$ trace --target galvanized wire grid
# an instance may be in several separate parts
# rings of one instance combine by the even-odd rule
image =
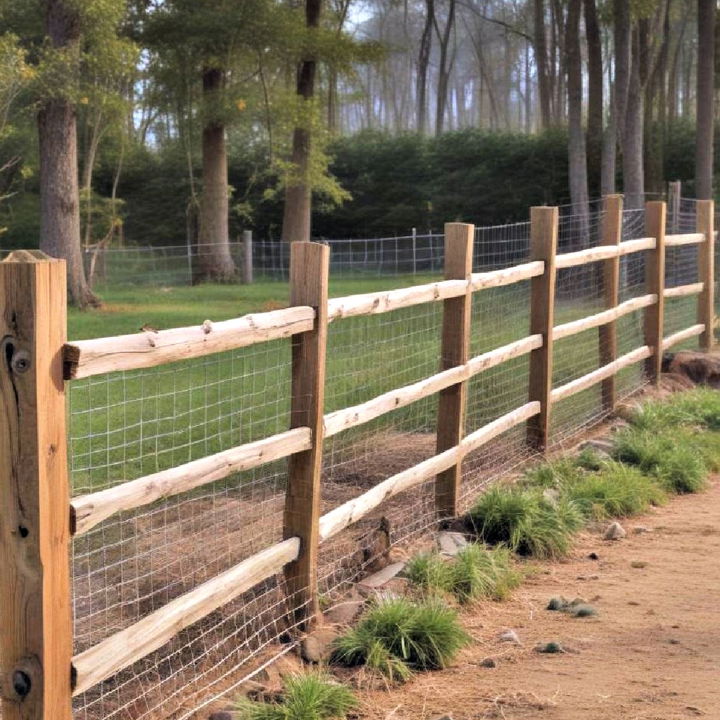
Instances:
[[[70,452],[74,495],[98,490],[287,429],[289,418],[290,377],[289,341],[280,341],[142,372],[114,374],[70,383]],[[280,461],[107,520],[73,542],[73,567],[76,653],[125,627],[257,551],[281,539],[287,462]],[[267,655],[288,650],[294,601],[286,598],[282,578],[274,578],[187,629],[165,647],[75,700],[76,717],[86,720],[190,717],[199,704],[231,691]],[[329,325],[326,412],[348,407],[432,375],[439,370],[442,303],[431,303],[379,315],[339,320]],[[326,440],[323,462],[323,509],[324,513],[436,452],[437,396],[431,396]],[[378,510],[320,547],[320,591],[330,599],[395,544],[425,538],[437,524],[432,480],[383,504]],[[529,331],[529,280],[516,285],[473,293],[471,356],[526,336]],[[521,357],[479,375],[469,382],[466,433],[527,402],[528,356]],[[530,458],[522,425],[465,458],[460,506],[467,508],[485,485]],[[514,266],[529,257],[529,223],[476,230],[474,271]],[[603,310],[597,264],[559,272],[555,324]],[[588,373],[600,365],[597,328],[556,344],[554,386]],[[599,386],[556,404],[553,416],[553,442],[561,443],[604,415]],[[585,218],[562,217],[559,252],[597,245],[602,216],[596,212]],[[645,293],[644,254],[622,258],[621,301]],[[618,355],[643,345],[642,311],[617,321]],[[634,392],[646,381],[640,364],[618,374],[618,396]],[[643,211],[625,212],[623,239],[643,237]],[[442,238],[423,256],[423,272],[442,266]],[[685,277],[692,260],[669,261],[671,277]],[[694,322],[686,308],[677,314],[683,328]],[[412,267],[420,270],[417,248]],[[354,249],[346,263],[357,261]]]

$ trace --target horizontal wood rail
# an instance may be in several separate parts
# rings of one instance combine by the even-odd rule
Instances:
[[[469,379],[479,373],[512,359],[528,353],[542,345],[542,335],[532,335],[471,358],[466,364],[448,369],[423,380],[383,394],[363,403],[330,413],[325,415],[325,437],[330,437],[340,432],[363,424],[392,411],[406,406],[455,384]]]
[[[588,329],[601,326],[633,312],[651,305],[657,301],[657,295],[649,294],[631,299],[619,304],[615,307],[583,318],[556,326],[553,330],[553,340],[559,340],[574,335]]]
[[[532,417],[540,412],[540,402],[530,402],[504,415],[463,438],[459,444],[412,467],[388,478],[361,495],[346,502],[322,516],[320,520],[320,541],[327,540],[352,524],[360,520],[389,498],[431,479],[438,474],[460,462],[466,454],[475,450],[499,435]]]
[[[83,534],[113,514],[150,504],[158,500],[185,492],[226,477],[236,472],[250,469],[312,448],[312,433],[309,427],[299,427],[230,449],[100,491],[76,497],[71,500],[71,527],[76,535]]]
[[[690,296],[698,294],[702,292],[704,288],[704,283],[699,282],[690,284],[668,288],[663,291],[663,296],[666,298],[676,298]]]
[[[542,261],[533,261],[526,263],[508,268],[486,272],[474,273],[471,276],[471,286],[474,291],[504,286],[533,278],[542,275],[545,269],[545,263]]]
[[[274,545],[254,555],[170,602],[127,628],[118,632],[85,651],[73,657],[72,663],[76,680],[72,696],[82,693],[161,647],[183,629],[188,627],[239,596],[259,583],[281,572],[285,565],[297,559],[300,551],[299,538],[290,538]]]
[[[328,304],[328,322],[351,317],[380,314],[412,306],[461,296],[465,294],[467,287],[467,280],[444,280],[436,282],[388,291],[373,292],[329,299]]]
[[[653,351],[649,346],[643,346],[620,357],[616,360],[602,367],[553,390],[551,395],[553,403],[566,398],[591,387],[627,367],[650,357]]]
[[[699,244],[705,241],[705,237],[703,233],[689,233],[685,234],[667,234],[665,237],[665,246],[681,246],[686,245]]]
[[[77,379],[104,373],[142,369],[235,349],[258,343],[286,337],[312,329],[316,313],[311,307],[296,306],[280,310],[247,315],[239,318],[213,323],[208,321],[198,326],[143,332],[127,335],[72,342],[65,345],[64,352],[65,379]]]
[[[675,345],[683,341],[702,334],[705,330],[705,324],[697,324],[692,326],[664,338],[662,344],[662,349],[666,350]]]
[[[578,251],[560,254],[556,255],[556,269],[564,269],[626,255],[637,252],[654,249],[656,242],[655,238],[649,237],[622,242],[618,245],[608,245],[589,248]]]

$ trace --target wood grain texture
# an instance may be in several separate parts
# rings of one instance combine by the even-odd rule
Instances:
[[[656,246],[654,250],[648,251],[645,264],[645,280],[647,293],[657,295],[659,301],[645,309],[644,325],[644,343],[652,349],[652,354],[647,360],[645,366],[646,373],[650,381],[657,386],[659,382],[662,365],[662,350],[664,318],[665,258],[665,241],[666,207],[665,203],[661,201],[646,202],[645,219],[645,231],[647,235],[656,238]]]
[[[540,261],[534,261],[503,269],[477,273],[472,273],[471,278],[472,291],[476,291],[504,286],[533,278],[543,274],[544,270],[544,263]]]
[[[214,323],[209,320],[198,326],[143,332],[128,335],[79,341],[67,344],[64,350],[66,379],[76,379],[109,372],[142,369],[235,349],[253,344],[286,337],[306,331],[313,327],[315,313],[312,308],[300,305],[285,309],[248,315],[238,318]]]
[[[696,336],[701,335],[705,332],[705,324],[697,324],[684,329],[664,338],[662,342],[662,349],[666,350],[684,341]]]
[[[602,240],[603,245],[620,247],[622,238],[623,199],[621,195],[609,195],[603,199]],[[605,260],[602,270],[602,283],[604,306],[611,312],[620,310],[619,303],[620,269],[620,256]],[[617,314],[607,323],[599,325],[598,336],[598,343],[600,366],[607,365],[617,359],[617,326],[615,320],[621,315]],[[617,400],[615,374],[604,379],[601,390],[603,409],[607,411],[614,410]],[[652,297],[652,303],[657,299],[651,295],[646,297]]]
[[[72,660],[77,680],[74,690],[76,696],[108,678],[166,644],[178,633],[239,596],[259,583],[281,572],[283,568],[297,558],[300,546],[299,538],[289,538],[258,553],[177,598],[135,623],[76,656]]]
[[[714,341],[714,318],[715,312],[714,303],[715,281],[714,270],[715,256],[714,201],[710,200],[698,200],[696,210],[696,230],[703,235],[704,241],[698,248],[698,278],[703,284],[703,290],[698,298],[697,313],[697,322],[704,325],[705,330],[700,337],[700,348],[708,352],[713,349]]]
[[[0,266],[0,316],[2,344],[0,375],[0,684],[3,720],[70,720],[72,632],[69,566],[69,490],[66,438],[66,415],[62,357],[66,328],[66,272],[64,260],[52,260],[39,253],[13,253]]]
[[[470,282],[473,250],[474,225],[460,223],[447,223],[445,227],[445,280],[466,280],[467,288],[463,296],[444,300],[441,343],[441,369],[445,370],[467,364],[469,358],[472,297]],[[467,382],[463,380],[442,390],[438,399],[437,436],[436,444],[437,455],[460,444],[464,431],[467,391]],[[436,484],[436,507],[441,517],[452,517],[457,515],[462,469],[460,461],[438,474]]]
[[[665,247],[674,247],[688,245],[699,244],[703,242],[705,238],[704,232],[699,231],[695,233],[675,234],[669,234],[665,236]],[[698,204],[704,201],[698,201]]]
[[[663,294],[665,298],[672,298],[685,297],[700,294],[704,288],[704,283],[700,282],[698,283],[693,283],[685,285],[670,287],[672,288],[665,288]]]
[[[530,358],[529,391],[529,402],[540,402],[540,413],[529,419],[527,429],[529,445],[540,451],[544,451],[548,447],[550,429],[553,358],[553,336],[556,269],[555,263],[558,231],[558,209],[554,207],[532,207],[531,212],[531,230],[530,251],[532,260],[544,260],[546,273],[531,280],[530,333],[542,335],[543,345],[532,352]]]
[[[236,447],[100,491],[73,498],[71,502],[72,519],[71,526],[76,536],[87,532],[101,522],[116,513],[139,507],[217,481],[234,473],[249,469],[310,449],[312,445],[312,434],[309,428],[299,427],[276,435]]]
[[[288,482],[284,515],[284,538],[300,537],[300,554],[297,560],[286,567],[285,575],[292,604],[297,608],[296,621],[302,626],[314,621],[320,613],[317,585],[317,562],[321,497],[321,472],[324,432],[323,424],[328,315],[329,246],[308,242],[294,242],[291,248],[290,279],[290,304],[310,306],[316,312],[313,329],[293,337],[292,354],[291,428],[308,427],[312,433],[312,448],[290,456],[288,468]]]

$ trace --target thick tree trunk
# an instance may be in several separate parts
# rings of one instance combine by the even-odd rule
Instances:
[[[715,10],[716,0],[698,0],[698,55],[697,78],[697,97],[696,178],[696,198],[701,199],[711,199],[713,195],[713,128],[714,94],[714,56]]]
[[[534,46],[538,80],[538,87],[540,110],[540,119],[541,129],[547,129],[552,124],[551,105],[551,88],[548,73],[547,46],[545,28],[545,10],[543,0],[534,0],[533,4],[534,16]]]
[[[566,53],[568,112],[568,141],[570,194],[574,212],[580,219],[578,236],[575,250],[589,246],[589,202],[585,137],[582,122],[582,101],[583,97],[582,78],[582,66],[579,25],[582,0],[569,0],[566,27]]]
[[[621,141],[624,133],[630,77],[631,49],[631,28],[629,3],[625,0],[613,0],[614,49],[615,65],[614,99],[615,121],[617,136]]]
[[[235,277],[236,269],[230,252],[228,220],[229,207],[227,171],[227,158],[224,123],[216,119],[208,119],[203,127],[202,138],[202,168],[203,188],[200,200],[199,219],[198,258],[199,273],[194,280],[201,281],[229,281]],[[208,68],[203,71],[203,93],[207,108],[217,103],[224,84],[224,72],[216,68]]]
[[[296,125],[293,135],[292,162],[294,167],[293,176],[289,179],[286,189],[282,233],[282,240],[286,242],[309,241],[311,236],[311,189],[310,172],[311,134],[306,119],[304,124]],[[297,95],[306,103],[312,100],[315,91],[316,61],[315,56],[307,56],[299,65],[297,77]],[[319,27],[322,0],[306,0],[306,26],[310,29]]]
[[[425,134],[427,127],[427,80],[431,49],[432,45],[432,32],[435,20],[434,9],[434,0],[426,0],[426,16],[420,43],[418,58],[418,65],[416,85],[417,117],[417,131],[421,134]]]
[[[595,193],[600,184],[601,172],[601,159],[603,140],[603,82],[602,45],[595,0],[584,0],[584,11],[587,45],[588,67],[588,103],[587,136],[587,159],[588,171]]]
[[[642,207],[644,200],[644,157],[643,150],[644,128],[644,99],[640,70],[640,45],[639,32],[636,28],[633,33],[631,70],[627,102],[627,109],[623,137],[623,188],[627,209]]]
[[[37,115],[40,159],[40,199],[41,207],[40,230],[40,249],[51,256],[65,259],[67,264],[68,297],[71,304],[81,308],[99,305],[98,300],[87,285],[81,250],[77,150],[77,120],[74,106],[65,98],[57,97],[44,101]],[[46,31],[53,48],[65,50],[71,55],[79,51],[80,34],[79,21],[75,12],[61,0],[48,0],[46,6]]]
[[[438,72],[438,80],[436,106],[436,135],[442,134],[444,128],[448,91],[449,80],[453,65],[453,61],[449,56],[449,45],[455,20],[455,14],[456,0],[449,0],[448,13],[445,26],[441,34],[436,20],[435,24],[440,46],[440,60]]]

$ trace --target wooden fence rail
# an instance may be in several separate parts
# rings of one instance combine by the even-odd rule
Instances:
[[[647,203],[645,237],[622,241],[622,197],[610,195],[604,202],[601,246],[557,255],[558,208],[532,208],[530,262],[490,272],[471,272],[473,226],[456,223],[446,225],[445,280],[412,287],[328,300],[329,248],[313,242],[291,247],[290,308],[200,326],[65,343],[65,264],[31,252],[16,252],[0,265],[0,316],[4,325],[0,392],[2,423],[0,466],[0,688],[3,720],[71,720],[71,699],[163,646],[179,632],[266,579],[284,572],[297,627],[307,626],[319,616],[317,558],[319,545],[367,515],[395,495],[434,481],[438,518],[458,513],[463,458],[512,428],[525,424],[528,444],[542,451],[552,443],[552,404],[602,383],[602,407],[610,412],[616,404],[615,376],[623,369],[644,361],[648,380],[658,382],[663,350],[697,336],[706,351],[713,343],[714,237],[712,201],[698,202],[696,233],[665,235],[665,203]],[[103,490],[69,497],[64,382],[109,372],[138,370],[283,338],[292,343],[291,425],[286,431]],[[69,561],[70,536],[85,533],[116,513],[138,508],[281,458],[288,458],[288,483],[284,516],[284,540],[246,559],[72,658]],[[343,319],[384,313],[432,302],[443,302],[443,321],[438,373],[345,409],[323,413],[328,326]],[[437,454],[392,476],[322,516],[319,511],[323,440],[438,393]],[[529,335],[474,357],[470,355],[472,296],[477,292],[523,282],[530,282]],[[481,427],[465,432],[469,380],[483,371],[529,354],[529,395],[526,403]],[[556,271],[602,262],[603,311],[554,325]],[[597,328],[600,367],[556,388],[552,381],[554,342]],[[665,248],[698,244],[698,281],[665,288]],[[646,293],[620,302],[620,258],[645,252]],[[664,301],[697,296],[697,323],[665,337],[663,333]],[[643,311],[643,345],[618,357],[616,325],[619,319]]]

